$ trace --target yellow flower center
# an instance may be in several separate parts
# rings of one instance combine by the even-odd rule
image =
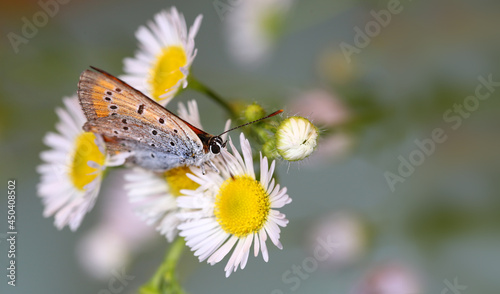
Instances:
[[[265,224],[270,211],[270,203],[269,196],[264,189],[261,184],[250,176],[244,175],[226,180],[222,185],[217,196],[216,196],[214,213],[217,221],[221,226],[225,232],[229,233],[238,237],[244,237],[251,233],[259,231]]]
[[[164,176],[167,183],[169,187],[169,190],[174,197],[178,197],[178,196],[182,195],[180,191],[182,189],[194,190],[198,188],[199,184],[191,180],[186,174],[191,172],[187,166],[183,166],[174,168],[164,172]]]
[[[95,173],[97,169],[89,166],[87,162],[92,161],[102,166],[105,160],[105,155],[102,154],[95,142],[96,136],[90,132],[85,132],[76,137],[75,147],[70,174],[73,184],[78,190],[83,191],[85,186],[94,180],[100,173]]]
[[[155,100],[161,100],[160,96],[166,93],[165,91],[176,85],[180,79],[184,78],[184,74],[180,70],[181,67],[186,66],[187,62],[187,57],[184,49],[180,46],[170,46],[163,49],[159,55],[156,63],[151,72],[151,77],[149,82],[152,87],[152,95]]]

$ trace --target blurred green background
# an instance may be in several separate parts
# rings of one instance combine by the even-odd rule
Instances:
[[[185,16],[189,27],[200,12],[204,16],[201,28],[195,40],[198,53],[191,69],[194,75],[225,97],[259,102],[269,109],[284,108],[301,92],[321,88],[342,100],[354,119],[342,129],[349,133],[354,142],[347,155],[319,165],[280,163],[279,168],[280,182],[287,187],[293,202],[282,210],[291,222],[282,231],[283,251],[270,246],[270,260],[267,264],[260,258],[250,258],[248,266],[225,279],[223,269],[227,259],[214,267],[199,262],[186,249],[179,271],[183,285],[191,293],[354,293],[410,294],[415,292],[359,292],[359,283],[379,283],[385,265],[391,264],[410,272],[421,293],[455,293],[448,287],[456,278],[462,293],[499,293],[500,253],[500,148],[500,93],[494,90],[489,99],[482,100],[458,128],[452,130],[442,115],[474,93],[480,76],[500,82],[500,1],[400,1],[402,10],[358,53],[352,55],[350,64],[343,57],[340,44],[344,42],[353,45],[357,27],[361,28],[374,19],[370,12],[387,9],[389,1],[294,1],[267,61],[259,66],[251,68],[237,64],[228,52],[226,20],[218,15],[214,1],[69,1],[25,44],[19,45],[17,54],[6,36],[11,32],[20,34],[24,16],[30,19],[40,8],[36,1],[1,2],[0,17],[2,39],[0,50],[0,140],[2,195],[6,195],[8,178],[17,180],[17,287],[8,286],[4,268],[0,280],[0,293],[95,293],[108,288],[108,280],[95,280],[82,269],[75,252],[82,235],[99,222],[103,198],[99,198],[94,209],[85,219],[77,232],[55,229],[52,218],[42,218],[43,207],[35,191],[39,177],[35,169],[40,164],[39,153],[46,148],[41,139],[56,123],[55,107],[62,106],[62,97],[75,94],[80,73],[91,64],[117,75],[122,74],[122,60],[138,50],[134,32],[162,9],[175,5]],[[322,264],[302,278],[296,290],[282,279],[283,274],[310,257],[311,230],[326,217],[340,212],[353,216],[368,233],[359,254],[344,266]],[[384,175],[386,171],[397,174],[401,156],[406,159],[417,148],[414,141],[429,138],[436,127],[444,130],[448,138],[402,183],[397,183],[392,193]],[[132,293],[152,275],[163,258],[168,242],[159,238],[136,254],[127,272],[135,277],[120,293]],[[198,93],[185,91],[178,101],[196,98],[202,110],[201,118],[207,132],[216,133],[223,129],[224,113],[216,104]],[[6,220],[6,196],[1,197],[0,261],[2,269],[7,265]]]

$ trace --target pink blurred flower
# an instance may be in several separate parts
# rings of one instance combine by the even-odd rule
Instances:
[[[420,277],[410,268],[400,264],[384,264],[376,267],[369,272],[355,287],[351,293],[354,294],[422,294],[422,285]]]
[[[336,212],[322,218],[311,228],[309,238],[308,250],[313,254],[319,244],[329,243],[334,245],[326,260],[321,264],[326,268],[338,268],[349,265],[359,260],[365,252],[368,244],[368,238],[366,226],[363,221],[351,213],[347,212]]]
[[[350,117],[349,111],[339,98],[322,89],[314,89],[303,93],[293,100],[290,106],[290,113],[294,115],[299,115],[311,119],[316,125],[330,127],[336,126],[346,122]]]
[[[340,132],[335,134],[332,134],[323,138],[320,136],[319,144],[315,152],[311,155],[309,159],[306,163],[306,165],[316,167],[327,164],[331,160],[338,160],[348,155],[354,144],[354,140],[353,136],[344,132]]]
[[[292,101],[289,112],[293,115],[299,115],[307,118],[322,130],[329,129],[334,129],[348,122],[351,117],[350,111],[338,97],[322,89],[317,89],[304,92]],[[333,132],[326,135],[320,132],[319,144],[306,163],[309,166],[316,166],[328,163],[329,159],[338,159],[346,155],[351,149],[354,143],[353,137],[339,128],[338,131]]]
[[[153,239],[157,234],[154,229],[146,225],[133,210],[133,206],[128,200],[126,191],[124,191],[124,171],[117,171],[108,175],[107,182],[102,192],[102,196],[103,201],[100,212],[101,216],[98,224],[85,234],[77,246],[77,255],[82,266],[90,275],[98,279],[106,279],[111,275],[114,270],[124,267],[129,263],[135,253],[137,252]]]

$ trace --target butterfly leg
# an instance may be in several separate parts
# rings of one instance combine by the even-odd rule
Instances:
[[[219,173],[219,171],[217,167],[216,167],[212,161],[208,160],[206,163],[217,173]]]

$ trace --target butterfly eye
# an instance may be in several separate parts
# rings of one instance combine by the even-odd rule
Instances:
[[[221,146],[224,147],[224,145],[220,137],[216,136],[217,137],[213,137],[210,141],[210,150],[212,154],[219,154],[220,152]]]
[[[215,143],[211,145],[210,148],[211,152],[214,154],[219,154],[220,152],[220,148],[218,144],[216,143],[218,142],[212,142]]]

